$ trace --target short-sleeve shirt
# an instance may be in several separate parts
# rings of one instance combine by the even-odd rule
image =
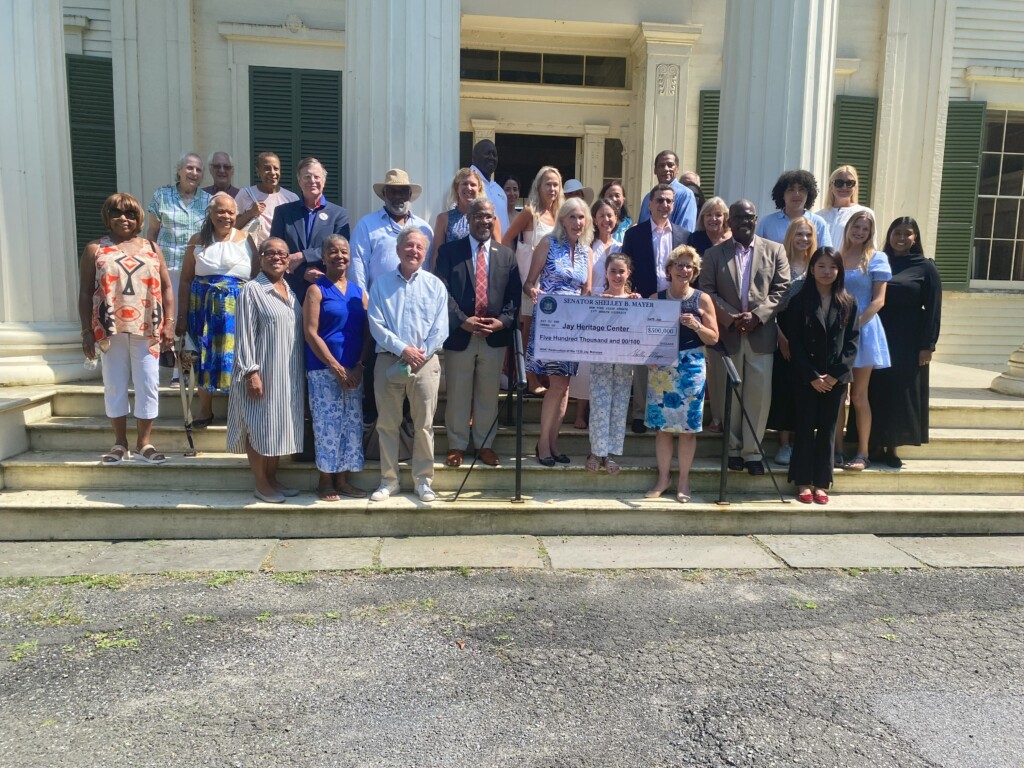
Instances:
[[[190,202],[186,206],[175,184],[159,188],[154,192],[148,211],[159,221],[160,227],[156,241],[162,252],[169,270],[181,271],[185,250],[189,241],[201,228],[211,196],[202,189],[198,189]]]

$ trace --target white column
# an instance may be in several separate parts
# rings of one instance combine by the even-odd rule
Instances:
[[[950,80],[947,75],[951,68],[957,2],[953,0],[889,0],[885,44],[884,72],[880,100],[873,203],[882,237],[892,219],[903,214],[913,216],[919,223],[924,244],[933,247],[936,237]]]
[[[486,140],[495,142],[497,122],[496,120],[474,118],[470,120],[473,131],[473,144],[474,146],[481,141]]]
[[[210,148],[197,146],[194,128],[192,18],[191,0],[110,0],[115,124],[119,189],[137,197],[145,209],[155,189],[174,181],[174,166],[181,153],[195,150],[205,158]],[[221,108],[231,109],[233,105],[225,104]]]
[[[1007,370],[1001,374],[991,383],[990,388],[997,392],[1018,397],[1024,397],[1024,344],[1009,357]]]
[[[632,147],[626,150],[630,160],[628,166],[636,172],[627,195],[635,218],[639,203],[655,182],[653,171],[654,158],[661,150],[672,150],[682,158],[685,153],[684,149],[687,103],[688,97],[695,104],[700,94],[687,92],[690,55],[702,32],[702,26],[642,22],[631,43],[635,65],[633,71],[636,109],[629,134]]]
[[[0,386],[61,382],[83,377],[80,325],[77,320],[77,264],[63,24],[60,2],[29,0],[0,0],[0,72],[0,101],[4,106],[4,119],[0,121]]]
[[[584,126],[583,149],[583,160],[580,180],[583,185],[592,188],[596,196],[603,184],[605,157],[605,140],[611,128],[606,125],[594,125],[588,124]]]
[[[413,4],[400,0],[346,2],[344,153],[343,173],[346,204],[354,221],[382,205],[372,191],[372,184],[381,181],[389,168],[405,168],[412,181],[424,185],[424,196],[412,206],[417,215],[432,220],[458,166],[460,0],[422,0]]]
[[[727,0],[716,182],[720,195],[730,203],[743,196],[753,201],[762,216],[776,209],[769,193],[781,172],[791,169],[809,169],[820,182],[827,179],[833,102],[838,0]]]

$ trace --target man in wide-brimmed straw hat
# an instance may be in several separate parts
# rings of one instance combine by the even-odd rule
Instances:
[[[352,280],[368,291],[374,280],[382,274],[398,269],[399,261],[396,245],[398,234],[407,226],[414,226],[421,230],[428,240],[428,246],[433,237],[432,229],[426,221],[412,213],[410,205],[422,194],[422,186],[411,182],[406,171],[401,169],[390,169],[385,175],[383,182],[373,184],[373,191],[384,203],[382,209],[364,216],[356,225],[351,238],[351,268]],[[431,269],[431,264],[424,264],[427,269]]]

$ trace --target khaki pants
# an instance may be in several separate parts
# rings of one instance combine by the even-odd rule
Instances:
[[[729,355],[739,374],[741,381],[739,393],[755,431],[752,432],[744,419],[738,402],[733,401],[730,425],[722,425],[729,430],[729,456],[741,456],[745,462],[762,460],[755,437],[759,440],[763,439],[771,402],[772,376],[774,352],[758,353],[751,349],[748,338],[744,334],[740,340],[740,346],[736,353]],[[722,391],[725,389],[724,365]]]
[[[493,347],[488,345],[486,339],[480,336],[471,336],[467,348],[461,351],[445,350],[445,376],[447,384],[445,422],[447,431],[449,449],[468,450],[470,435],[477,451],[492,446],[496,430],[490,431],[499,412],[500,379],[507,347]],[[473,423],[470,431],[470,417]]]
[[[378,354],[374,374],[374,388],[378,412],[377,429],[379,438],[381,479],[382,484],[398,484],[399,430],[402,422],[404,398],[408,397],[413,424],[413,452],[411,466],[414,481],[430,483],[433,477],[434,450],[433,437],[433,419],[437,404],[440,375],[440,365],[436,355],[432,356],[418,372],[404,382],[393,383],[388,381],[386,370],[399,359],[391,353],[383,352]]]

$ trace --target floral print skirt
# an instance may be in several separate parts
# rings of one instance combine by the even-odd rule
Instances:
[[[648,428],[675,433],[696,433],[702,430],[703,410],[706,382],[706,363],[703,348],[679,351],[676,365],[653,368],[649,372],[645,423]]]
[[[362,407],[363,395],[363,384],[352,390],[343,390],[333,372],[327,369],[307,371],[307,376],[311,416],[313,424],[316,461],[318,470],[325,473],[358,472],[364,468]]]

